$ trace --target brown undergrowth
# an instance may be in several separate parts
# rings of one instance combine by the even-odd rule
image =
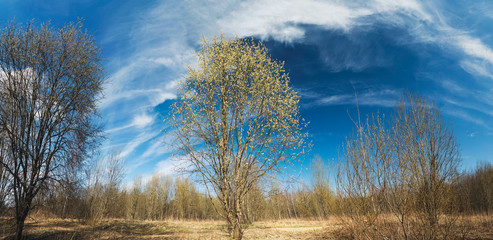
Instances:
[[[466,239],[470,240],[489,239],[493,239],[493,216],[481,215],[474,215],[472,216],[442,216],[440,222],[438,229],[437,239]],[[325,237],[331,239],[405,239],[399,222],[390,216],[382,216],[371,225],[364,227],[353,222],[349,218],[345,219],[340,219],[343,226],[331,232],[327,232]],[[420,222],[410,222],[408,228],[407,239],[428,239],[425,234],[426,230]]]
[[[119,219],[108,219],[94,225],[89,225],[79,220],[54,218],[27,218],[25,239],[35,239],[39,240],[46,239],[113,239],[229,239],[224,221],[182,221],[178,220],[156,221],[135,221]],[[337,216],[328,219],[322,220],[298,219],[288,219],[276,221],[262,221],[256,222],[247,227],[243,239],[358,239]],[[458,221],[460,225],[448,239],[493,239],[493,216],[475,215],[476,216],[460,217]],[[0,239],[13,239],[15,231],[14,218],[0,218]],[[387,230],[392,231],[393,223],[386,222]],[[374,239],[380,239],[376,235]]]

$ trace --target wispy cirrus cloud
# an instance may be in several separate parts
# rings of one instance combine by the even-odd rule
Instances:
[[[264,39],[268,38],[272,38],[279,41],[288,42],[303,40],[305,31],[303,25],[315,25],[324,27],[330,29],[339,29],[345,31],[350,31],[354,26],[369,25],[376,21],[387,20],[392,20],[398,25],[401,21],[400,16],[403,14],[424,21],[430,21],[431,17],[423,8],[420,2],[411,0],[386,0],[364,1],[327,1],[305,0],[269,1],[251,0],[242,2],[228,14],[219,18],[217,22],[219,28],[229,34],[242,37],[249,36],[256,36]]]
[[[156,137],[159,133],[160,132],[154,133],[143,132],[135,137],[130,141],[126,143],[124,147],[122,149],[119,155],[120,158],[125,158],[131,154],[134,150],[142,144]]]
[[[141,157],[144,158],[152,157],[162,155],[170,152],[171,150],[169,146],[164,143],[165,142],[160,139],[155,141],[154,142],[154,143],[143,153]]]
[[[476,59],[470,59],[468,60],[463,60],[460,62],[460,66],[466,71],[476,76],[482,76],[493,80],[493,65],[487,62]]]
[[[493,63],[493,51],[489,43],[470,32],[451,23],[450,18],[437,4],[446,4],[435,1],[399,0],[341,1],[294,0],[276,1],[263,1],[257,0],[208,2],[191,0],[189,1],[154,1],[126,16],[109,36],[123,36],[132,47],[124,50],[109,64],[111,75],[110,79],[111,85],[106,92],[106,99],[101,104],[106,114],[111,115],[113,121],[118,123],[112,127],[112,138],[131,137],[141,140],[130,142],[125,151],[127,155],[143,158],[142,162],[152,161],[157,166],[153,159],[167,153],[156,142],[142,141],[141,134],[149,134],[162,131],[158,121],[140,116],[157,114],[155,107],[165,102],[176,98],[176,86],[186,73],[188,65],[196,65],[195,53],[199,47],[201,39],[223,32],[227,37],[254,37],[266,40],[272,40],[286,44],[305,43],[316,40],[307,39],[308,28],[313,25],[322,30],[337,31],[341,35],[354,37],[353,33],[357,31],[371,31],[381,24],[405,30],[405,37],[392,39],[397,44],[408,46],[424,44],[433,45],[458,57],[458,65],[471,74],[493,80],[493,75],[490,70]],[[370,51],[374,46],[368,46],[348,37],[348,41],[353,41],[353,45],[344,46],[340,52],[326,51],[324,63],[331,72],[353,71],[363,71],[370,68],[389,66],[396,63],[375,51]],[[358,101],[360,105],[390,107],[400,96],[402,88],[392,88],[387,86],[382,89],[374,88],[359,89]],[[323,106],[354,105],[354,95],[348,91],[331,95],[319,91],[315,93],[301,93],[308,96],[308,107]],[[465,98],[469,105],[480,102],[482,112],[493,104],[489,90],[492,84],[482,82],[486,90],[476,90],[474,98]],[[447,83],[439,85],[459,102],[456,96],[467,96],[470,89],[466,88],[456,79],[449,79]],[[468,111],[472,109],[447,102],[445,99],[437,99],[452,109],[462,109],[460,114],[451,110],[446,113],[467,120],[473,119]],[[330,47],[337,48],[329,44],[319,45],[317,51],[321,52]],[[352,51],[346,50],[354,45],[361,46]],[[107,39],[107,44],[114,43],[115,37]],[[341,58],[331,58],[333,54],[342,54]],[[127,129],[120,137],[117,130]],[[477,120],[477,124],[484,126],[484,120]],[[365,41],[362,33],[360,41]],[[324,41],[323,37],[316,41]]]
[[[170,176],[174,176],[178,174],[184,170],[186,170],[189,165],[189,161],[187,159],[188,156],[181,156],[179,157],[170,157],[161,161],[159,161],[156,165],[156,166],[154,174],[156,174],[162,176],[166,175]]]
[[[474,38],[470,36],[464,35],[460,35],[454,38],[458,41],[454,41],[465,53],[476,58],[484,60],[490,63],[491,64],[493,64],[493,50],[488,46],[483,43],[480,39]]]
[[[252,35],[265,39],[271,38],[278,41],[289,42],[304,41],[306,25],[315,25],[330,29],[340,29],[344,34],[351,35],[353,30],[362,26],[371,29],[373,25],[387,24],[405,29],[412,38],[401,39],[401,44],[431,44],[439,47],[446,52],[451,50],[460,56],[459,66],[474,76],[481,76],[493,80],[493,52],[492,47],[479,38],[472,35],[469,30],[451,26],[450,16],[439,10],[442,3],[434,1],[415,1],[377,0],[375,1],[347,1],[343,2],[333,1],[324,2],[310,1],[306,2],[298,1],[286,1],[280,4],[270,2],[265,4],[256,1],[242,2],[243,7],[220,19],[218,24],[234,34]],[[339,71],[347,69],[359,71],[369,67],[388,64],[373,57],[365,59],[367,55],[361,55],[362,51],[348,51],[348,55],[337,60],[326,62],[332,70]],[[493,86],[492,82],[484,82],[478,81],[484,87],[475,91],[474,96],[468,99],[455,99],[466,103],[469,107],[450,105],[454,108],[462,108],[464,113],[471,110],[478,111],[489,116],[489,109],[493,108],[493,103],[489,100]],[[396,98],[377,91],[363,94],[359,98],[359,103],[363,105],[392,106]],[[354,97],[349,94],[343,95],[320,96],[317,101],[308,104],[308,106],[319,105],[339,105],[352,104]],[[442,89],[451,93],[468,92],[470,88],[464,89],[460,88],[460,79],[448,80]],[[474,119],[466,114],[452,114],[469,122]],[[484,126],[484,120],[473,120],[477,124]],[[433,99],[446,104],[451,104],[445,99]],[[338,47],[330,45],[328,49]],[[378,56],[373,53],[367,56]],[[334,56],[329,54],[329,60]],[[267,12],[276,12],[271,15]]]
[[[484,121],[476,116],[475,116],[468,112],[461,109],[453,108],[447,108],[443,110],[446,114],[457,117],[466,121],[476,124],[485,128],[488,130],[491,130],[491,127]]]
[[[239,36],[257,36],[265,39],[271,37],[278,41],[289,42],[303,38],[304,31],[300,24],[307,24],[320,25],[329,28],[334,28],[346,30],[352,27],[355,23],[357,18],[371,14],[370,10],[362,8],[353,8],[330,1],[325,2],[312,0],[304,1],[290,0],[292,1],[258,1],[246,1],[241,3],[231,12],[217,21],[219,28],[229,34]]]
[[[382,23],[404,27],[415,37],[414,41],[433,43],[456,49],[463,52],[465,56],[486,61],[493,65],[493,49],[479,39],[469,35],[467,30],[451,27],[447,21],[447,17],[438,11],[433,2],[428,2],[404,0],[344,1],[300,1],[294,0],[278,2],[252,0],[243,2],[228,14],[219,18],[217,22],[220,28],[228,34],[242,37],[255,36],[265,39],[270,38],[283,42],[303,41],[305,30],[304,25],[311,25],[321,26],[330,29],[338,29],[349,32],[353,27],[363,26],[369,26]],[[468,68],[468,70],[481,70],[477,68]]]
[[[308,103],[304,106],[309,108],[317,106],[342,105],[354,105],[356,104],[364,106],[375,106],[390,107],[395,106],[396,103],[402,95],[402,91],[390,89],[382,89],[384,90],[368,91],[362,93],[352,94],[333,95],[319,98],[316,101]]]

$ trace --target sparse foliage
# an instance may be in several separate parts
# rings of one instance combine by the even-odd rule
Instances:
[[[313,189],[313,193],[315,198],[314,201],[315,201],[314,205],[316,209],[317,215],[320,217],[326,218],[334,212],[335,202],[335,197],[330,188],[330,177],[329,166],[324,162],[320,156],[315,156],[315,158],[313,159],[310,167],[312,172]]]
[[[123,165],[123,160],[116,151],[112,151],[106,156],[94,160],[96,160],[86,174],[87,174],[86,199],[85,199],[87,208],[85,217],[87,222],[92,224],[98,222],[105,217],[113,217],[122,216],[121,211],[122,205],[119,201],[120,187],[124,172]]]
[[[232,236],[240,240],[242,235],[243,202],[246,195],[260,179],[268,173],[277,170],[289,161],[298,157],[306,146],[305,136],[302,130],[303,125],[298,112],[299,96],[290,88],[288,74],[284,72],[283,64],[271,59],[263,45],[252,40],[243,40],[237,39],[227,40],[222,35],[210,41],[205,41],[198,56],[199,64],[197,69],[189,68],[189,74],[179,89],[179,98],[173,106],[170,122],[174,128],[175,137],[174,141],[186,160],[192,172],[198,173],[206,185],[213,190],[222,204],[224,216],[231,229]]]
[[[94,120],[96,115],[96,102],[101,94],[104,77],[102,71],[100,54],[91,37],[81,30],[82,23],[70,24],[58,30],[46,25],[36,27],[32,22],[24,25],[12,23],[3,29],[0,35],[0,133],[7,148],[2,163],[12,179],[12,187],[17,227],[17,239],[21,239],[25,219],[31,207],[32,200],[47,182],[57,177],[58,169],[71,162],[78,162],[93,144],[100,131]]]
[[[368,238],[411,238],[436,239],[440,236],[446,238],[454,219],[452,214],[441,221],[439,217],[456,212],[455,195],[452,191],[451,185],[457,176],[457,167],[460,162],[459,149],[452,132],[442,119],[439,110],[433,105],[428,104],[424,99],[408,94],[407,98],[401,101],[388,122],[377,114],[367,119],[365,126],[357,123],[357,130],[354,137],[347,140],[344,146],[344,157],[345,163],[338,173],[339,200],[342,211],[350,220],[350,225],[357,236]],[[390,230],[382,222],[382,214],[391,214],[399,223],[399,227],[394,230]]]

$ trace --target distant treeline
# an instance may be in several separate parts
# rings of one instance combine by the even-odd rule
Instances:
[[[481,163],[475,170],[469,173],[465,173],[460,177],[458,182],[454,185],[457,195],[461,212],[466,213],[483,213],[489,215],[493,210],[493,165],[490,163]]]
[[[217,211],[221,211],[220,204],[216,198],[198,190],[197,184],[187,178],[162,176],[156,175],[146,181],[139,177],[135,179],[132,187],[121,187],[122,171],[122,163],[112,155],[105,166],[96,166],[84,181],[75,178],[69,181],[71,176],[67,176],[67,181],[52,182],[35,200],[33,213],[44,214],[49,217],[72,218],[80,219],[91,223],[95,223],[106,218],[118,218],[142,220],[190,219],[196,220],[207,219],[221,219]],[[272,220],[294,218],[315,218],[322,219],[340,213],[340,205],[345,199],[339,199],[329,186],[328,167],[317,158],[313,162],[311,167],[313,171],[313,183],[308,185],[299,184],[296,189],[288,189],[273,180],[270,184],[256,186],[248,195],[244,203],[245,214],[244,221],[249,222],[261,220]],[[463,173],[452,187],[455,194],[461,214],[490,214],[493,210],[493,166],[488,163],[482,163],[470,172]],[[6,178],[1,178],[2,182],[0,186],[1,208],[2,215],[11,215],[13,210],[10,205],[6,190]]]
[[[150,179],[145,180],[138,176],[130,187],[122,187],[119,183],[114,181],[115,177],[105,173],[98,176],[92,175],[88,185],[83,187],[76,184],[63,185],[56,181],[34,201],[37,207],[34,212],[41,213],[53,217],[85,219],[88,223],[95,223],[105,218],[118,218],[142,220],[189,219],[197,220],[206,219],[222,219],[217,211],[223,211],[216,197],[206,194],[202,187],[186,177],[173,177],[155,175]],[[255,186],[248,194],[243,204],[245,213],[243,222],[250,222],[267,219],[306,218],[324,218],[335,212],[335,199],[328,182],[311,186],[302,185],[294,190],[288,190],[275,180],[264,186]]]

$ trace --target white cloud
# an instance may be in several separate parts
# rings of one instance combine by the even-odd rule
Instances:
[[[155,174],[164,175],[175,175],[178,171],[178,167],[174,159],[168,159],[161,161],[156,164],[156,169]]]
[[[285,42],[302,41],[305,36],[304,25],[315,25],[323,28],[349,31],[355,27],[363,25],[368,26],[384,23],[405,28],[413,38],[412,40],[402,40],[403,44],[416,43],[423,43],[432,44],[441,48],[445,51],[451,51],[464,56],[459,65],[466,71],[477,76],[483,76],[493,80],[493,49],[479,38],[473,37],[469,31],[456,28],[449,24],[448,14],[440,12],[440,3],[408,0],[341,1],[318,1],[314,0],[304,1],[291,0],[283,1],[266,1],[252,0],[243,2],[236,8],[228,14],[218,19],[219,28],[229,35],[235,35],[240,37],[255,36],[265,39],[272,38],[276,40]],[[399,94],[374,91],[358,95],[359,105],[387,106],[393,106]],[[470,98],[477,100],[479,104],[471,104],[467,100],[468,106],[454,106],[480,112],[491,116],[490,108],[492,103],[491,93],[480,91]],[[316,105],[339,105],[354,104],[354,96],[346,94],[325,97],[321,96],[316,100],[304,106],[309,107]],[[334,69],[349,69],[358,70],[358,66],[365,69],[367,60],[358,62],[350,61],[328,62],[329,67],[340,67]],[[451,81],[446,81],[441,85],[446,89],[462,96],[471,95],[459,85]],[[453,114],[466,120],[485,126],[483,120],[476,120],[463,111]],[[481,83],[487,89],[492,88],[489,83]],[[375,64],[374,58],[370,64]]]
[[[280,41],[289,42],[303,37],[304,33],[303,29],[297,26],[300,24],[310,24],[324,26],[329,28],[333,28],[346,30],[352,26],[356,18],[370,14],[371,11],[364,9],[355,9],[342,5],[327,1],[306,0],[270,1],[253,0],[243,2],[233,11],[226,16],[217,20],[220,29],[230,35],[243,37],[246,36],[258,36],[264,39],[270,37]]]
[[[465,35],[461,36],[457,36],[455,41],[458,46],[467,54],[474,57],[488,61],[491,64],[493,64],[493,50],[489,47],[484,44],[480,39],[475,38]]]
[[[493,107],[491,103],[479,101],[481,100],[480,98],[478,102],[482,102],[482,104],[474,103],[470,103],[469,101],[465,101],[455,100],[448,98],[443,98],[444,101],[450,104],[463,109],[473,110],[473,111],[482,113],[491,117],[493,117]],[[474,93],[471,93],[471,96],[468,97],[474,98]]]
[[[135,149],[144,143],[148,141],[157,136],[160,132],[155,133],[157,132],[151,133],[143,132],[138,135],[132,140],[125,144],[125,145],[119,155],[120,158],[124,158],[133,153]],[[143,159],[138,159],[141,160]]]
[[[155,106],[167,100],[175,99],[176,98],[176,94],[174,92],[170,92],[156,89],[157,90],[150,90],[149,92],[153,91],[155,93],[150,95],[149,94],[148,98],[150,102],[151,106]],[[170,90],[175,90],[173,89],[172,89]]]
[[[133,125],[139,128],[143,128],[153,123],[153,117],[148,115],[144,113],[139,115],[138,115],[134,117],[132,124]]]
[[[170,81],[166,84],[166,89],[169,90],[175,90],[183,79],[179,78],[180,79],[177,79]]]
[[[161,176],[171,176],[176,175],[182,171],[183,170],[189,169],[189,161],[187,160],[187,156],[179,156],[177,157],[171,157],[167,159],[161,161],[156,164],[155,173]]]
[[[453,109],[445,109],[444,112],[449,115],[457,117],[469,122],[471,122],[478,125],[483,127],[489,130],[492,128],[482,120],[479,118],[473,116],[467,112],[456,108]]]
[[[493,64],[488,64],[488,63],[484,61],[472,60],[464,60],[460,62],[460,66],[466,71],[473,75],[486,77],[492,79],[493,79]]]
[[[357,95],[357,100],[359,105],[374,106],[392,107],[401,95],[400,91],[388,89],[373,91],[368,91]],[[325,97],[319,99],[313,103],[308,105],[307,107],[315,106],[328,105],[354,105],[356,102],[356,96],[349,94],[344,94],[342,95],[336,95]]]
[[[174,62],[173,59],[166,57],[157,57],[159,58],[151,59],[151,61],[152,61],[159,64],[166,66],[173,66]]]
[[[351,101],[354,102],[355,96],[352,96],[348,94],[344,95],[335,95],[327,97],[322,98],[318,100],[318,104],[323,105],[336,105],[347,104],[351,102]]]
[[[442,85],[443,88],[455,94],[462,95],[462,96],[467,95],[471,94],[470,93],[467,89],[459,85],[453,81],[449,79],[444,79],[437,81],[437,82]]]
[[[289,42],[303,39],[305,33],[302,25],[315,25],[330,29],[349,30],[356,26],[363,25],[370,25],[380,21],[404,26],[413,34],[417,41],[437,43],[443,46],[450,46],[460,49],[468,56],[487,61],[493,65],[493,50],[482,41],[469,35],[464,31],[452,27],[447,23],[447,19],[430,3],[426,5],[419,1],[407,0],[344,1],[291,0],[281,1],[271,1],[252,0],[243,2],[227,15],[217,19],[218,28],[229,35],[242,37],[255,36],[265,39],[270,37],[278,41]],[[405,15],[411,19],[405,19]]]
[[[100,104],[100,108],[106,109],[112,107],[120,107],[123,102],[130,102],[134,104],[134,108],[128,109],[128,110],[145,108],[146,107],[153,107],[167,100],[171,100],[176,98],[176,94],[174,92],[174,88],[168,88],[169,84],[174,84],[171,82],[164,87],[164,90],[159,88],[153,89],[142,89],[128,90],[120,92],[115,91],[109,96],[105,96],[105,98]],[[145,101],[134,101],[139,98],[145,98]],[[120,112],[123,109],[119,109]]]
[[[238,6],[227,15],[222,17],[217,20],[218,27],[228,35],[241,37],[252,36],[256,36],[265,39],[271,37],[276,40],[286,42],[291,42],[304,38],[304,30],[302,25],[315,25],[330,29],[339,29],[345,31],[349,30],[355,26],[368,24],[368,19],[362,20],[365,17],[378,14],[385,18],[390,22],[396,23],[400,21],[398,14],[402,13],[422,21],[431,21],[432,17],[424,10],[422,5],[418,1],[408,0],[386,0],[364,1],[328,1],[306,0],[265,1],[259,0],[242,1]]]
[[[370,1],[371,8],[377,13],[394,12],[404,12],[412,16],[416,17],[425,21],[431,21],[432,17],[424,10],[422,5],[418,1],[412,0],[377,0],[373,2]]]
[[[144,158],[152,157],[170,152],[170,150],[169,146],[165,145],[163,141],[157,140],[143,153],[141,157]]]
[[[148,102],[140,104],[154,106],[166,100],[177,98],[175,94],[177,79],[182,78],[186,71],[186,66],[196,64],[195,49],[203,36],[207,38],[222,31],[227,35],[240,37],[255,36],[263,38],[273,38],[280,41],[289,42],[303,39],[305,32],[303,25],[315,25],[330,29],[340,29],[345,31],[362,24],[368,25],[383,18],[388,22],[399,22],[403,13],[421,21],[430,22],[432,18],[418,1],[406,0],[343,1],[294,0],[274,1],[250,0],[241,2],[216,3],[212,4],[200,1],[178,2],[168,2],[158,3],[142,15],[148,16],[135,21],[133,26],[118,29],[129,32],[133,43],[137,46],[135,50],[110,78],[113,85],[102,104],[103,108],[123,99],[132,99],[145,94],[148,98]],[[136,82],[142,82],[142,75],[163,68],[169,68],[172,74],[159,76],[153,79],[145,79],[146,85],[142,86]],[[473,46],[476,42],[464,37],[463,46],[470,53],[479,54]],[[418,27],[415,34],[421,34],[423,39],[434,34],[426,32]],[[380,15],[380,17],[371,19],[365,18],[372,15]]]
[[[141,129],[150,125],[154,122],[154,116],[151,116],[146,113],[141,113],[134,116],[132,122],[126,125],[109,129],[106,130],[107,133],[111,133],[118,132],[118,131],[134,127]]]
[[[140,11],[124,22],[124,26],[113,28],[117,31],[109,34],[113,36],[128,36],[128,40],[134,47],[121,56],[121,61],[114,60],[111,64],[111,85],[106,91],[101,107],[113,109],[127,119],[133,119],[129,125],[140,128],[141,132],[124,149],[124,155],[128,155],[146,141],[142,134],[160,133],[161,129],[153,128],[151,119],[147,116],[138,114],[168,100],[176,98],[176,87],[185,74],[187,65],[196,66],[195,51],[202,37],[207,38],[222,31],[227,36],[247,37],[254,36],[264,39],[270,38],[285,42],[303,41],[305,34],[305,25],[315,25],[322,28],[349,31],[358,25],[371,26],[375,24],[383,23],[406,28],[413,37],[415,42],[430,42],[446,49],[460,50],[465,56],[460,65],[468,72],[490,77],[492,72],[487,69],[493,62],[493,52],[487,44],[463,31],[450,27],[447,22],[430,3],[411,0],[330,1],[312,0],[299,0],[265,1],[259,0],[206,2],[195,0],[189,1],[170,1],[158,2],[144,12]],[[392,106],[400,93],[387,91],[364,92],[358,96],[359,105]],[[313,104],[324,105],[354,104],[354,96],[348,94],[325,97],[321,96],[313,99]],[[141,162],[157,155],[157,143],[153,143],[142,155]],[[169,161],[163,160],[158,167],[161,172],[172,172]],[[129,104],[121,107],[123,102]]]

